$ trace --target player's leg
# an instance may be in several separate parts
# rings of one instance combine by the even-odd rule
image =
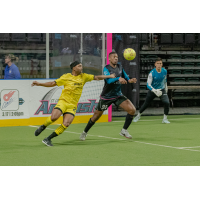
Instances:
[[[43,125],[40,126],[35,132],[35,136],[38,136],[41,132],[45,130],[47,126],[48,126],[58,119],[62,114],[61,110],[57,108],[54,108],[52,112],[51,116],[48,117]]]
[[[80,136],[80,140],[84,141],[86,137],[88,132],[90,129],[101,116],[102,116],[103,112],[104,111],[100,111],[96,110],[94,113],[94,115],[89,119],[88,123],[85,128],[83,132],[82,132]]]
[[[74,118],[74,114],[72,113],[65,113],[63,116],[63,123],[50,135],[42,141],[42,142],[48,146],[53,146],[51,142],[51,141],[53,138],[58,136],[64,132],[69,126],[72,122]]]
[[[139,110],[138,114],[133,120],[133,122],[136,122],[140,119],[141,115],[146,108],[148,107],[151,102],[156,96],[153,92],[149,91],[148,91],[145,101]]]
[[[80,136],[80,140],[84,141],[86,137],[88,132],[90,129],[95,123],[102,115],[105,109],[106,110],[112,103],[112,101],[106,100],[108,101],[100,99],[93,116],[90,119],[84,130],[81,134]]]
[[[121,136],[125,136],[127,138],[132,139],[132,137],[127,130],[131,123],[136,110],[134,106],[131,101],[124,96],[120,97],[116,102],[116,105],[118,105],[126,111],[127,113],[126,119],[124,124],[123,128],[120,133]]]
[[[165,90],[162,90],[162,96],[160,98],[164,105],[164,117],[162,123],[170,123],[167,118],[167,116],[169,112],[170,103],[169,100],[168,96]]]

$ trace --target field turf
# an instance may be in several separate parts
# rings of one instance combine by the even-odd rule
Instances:
[[[0,166],[200,166],[200,115],[177,115],[168,117],[170,124],[162,124],[162,116],[143,116],[140,121],[136,123],[132,123],[128,130],[134,139],[128,139],[119,135],[120,130],[123,126],[125,117],[113,118],[113,122],[107,123],[96,123],[89,132],[85,141],[80,141],[79,137],[86,124],[73,124],[61,135],[52,140],[54,147],[48,147],[41,142],[46,137],[52,133],[59,125],[51,125],[37,137],[34,136],[35,127],[28,126],[10,127],[0,127]]]

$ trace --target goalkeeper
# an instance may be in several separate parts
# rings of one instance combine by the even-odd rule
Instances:
[[[169,99],[167,93],[167,77],[166,79],[167,74],[167,70],[161,67],[163,66],[162,60],[161,58],[157,58],[155,62],[155,68],[149,73],[147,83],[147,87],[149,90],[147,94],[146,99],[144,103],[140,109],[138,114],[133,120],[133,122],[137,122],[140,119],[141,115],[146,108],[148,107],[151,102],[156,96],[160,98],[164,105],[164,117],[162,123],[170,123],[167,118],[167,116],[169,112],[169,104],[170,106]]]

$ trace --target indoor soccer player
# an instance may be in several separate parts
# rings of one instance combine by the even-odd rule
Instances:
[[[85,83],[94,80],[102,80],[108,78],[115,78],[115,74],[109,75],[100,75],[96,76],[84,73],[81,72],[83,68],[81,63],[77,61],[74,61],[70,66],[72,70],[72,73],[68,73],[63,75],[58,79],[52,82],[40,83],[36,81],[33,82],[32,85],[48,87],[60,86],[64,85],[64,89],[62,91],[61,95],[57,104],[54,108],[52,114],[47,119],[44,124],[45,125],[40,126],[35,132],[35,136],[38,136],[44,129],[55,121],[63,114],[63,123],[50,135],[42,141],[42,142],[48,146],[53,146],[51,142],[51,139],[59,135],[64,132],[65,129],[69,127],[73,120],[74,119],[77,107],[77,104],[81,96],[82,91]]]
[[[130,83],[136,83],[137,79],[135,78],[129,79],[129,78],[125,72],[121,65],[117,64],[118,62],[118,57],[117,53],[113,52],[112,51],[109,55],[109,60],[110,64],[105,66],[103,71],[105,75],[109,75],[115,72],[116,78],[112,79],[109,78],[105,79],[105,84],[103,90],[101,94],[100,99],[93,116],[90,119],[87,125],[82,133],[80,137],[80,140],[85,140],[87,133],[89,130],[102,115],[105,110],[113,103],[117,106],[119,106],[125,110],[128,113],[123,128],[119,134],[126,137],[127,138],[131,139],[132,137],[127,130],[132,121],[136,109],[135,108],[131,101],[127,99],[128,98],[124,96],[121,91],[121,84],[127,84],[127,80]]]
[[[167,118],[167,117],[169,110],[170,102],[169,104],[169,99],[167,93],[167,70],[161,67],[163,66],[162,60],[161,58],[157,58],[155,62],[155,68],[149,73],[147,81],[147,87],[149,90],[147,94],[146,99],[144,103],[140,109],[138,115],[134,118],[133,122],[137,122],[140,119],[141,115],[151,102],[156,96],[160,98],[164,105],[164,117],[162,123],[170,123]]]

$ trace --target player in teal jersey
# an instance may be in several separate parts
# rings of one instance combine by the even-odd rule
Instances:
[[[151,102],[156,96],[160,98],[164,105],[164,117],[162,123],[170,123],[167,118],[167,116],[169,112],[169,105],[170,107],[169,99],[167,93],[167,70],[161,67],[163,66],[162,60],[161,58],[157,58],[155,62],[155,68],[149,73],[147,83],[147,87],[149,90],[147,94],[146,99],[144,103],[140,109],[138,114],[133,120],[133,122],[137,122],[140,119],[141,115],[146,108],[148,107]]]

